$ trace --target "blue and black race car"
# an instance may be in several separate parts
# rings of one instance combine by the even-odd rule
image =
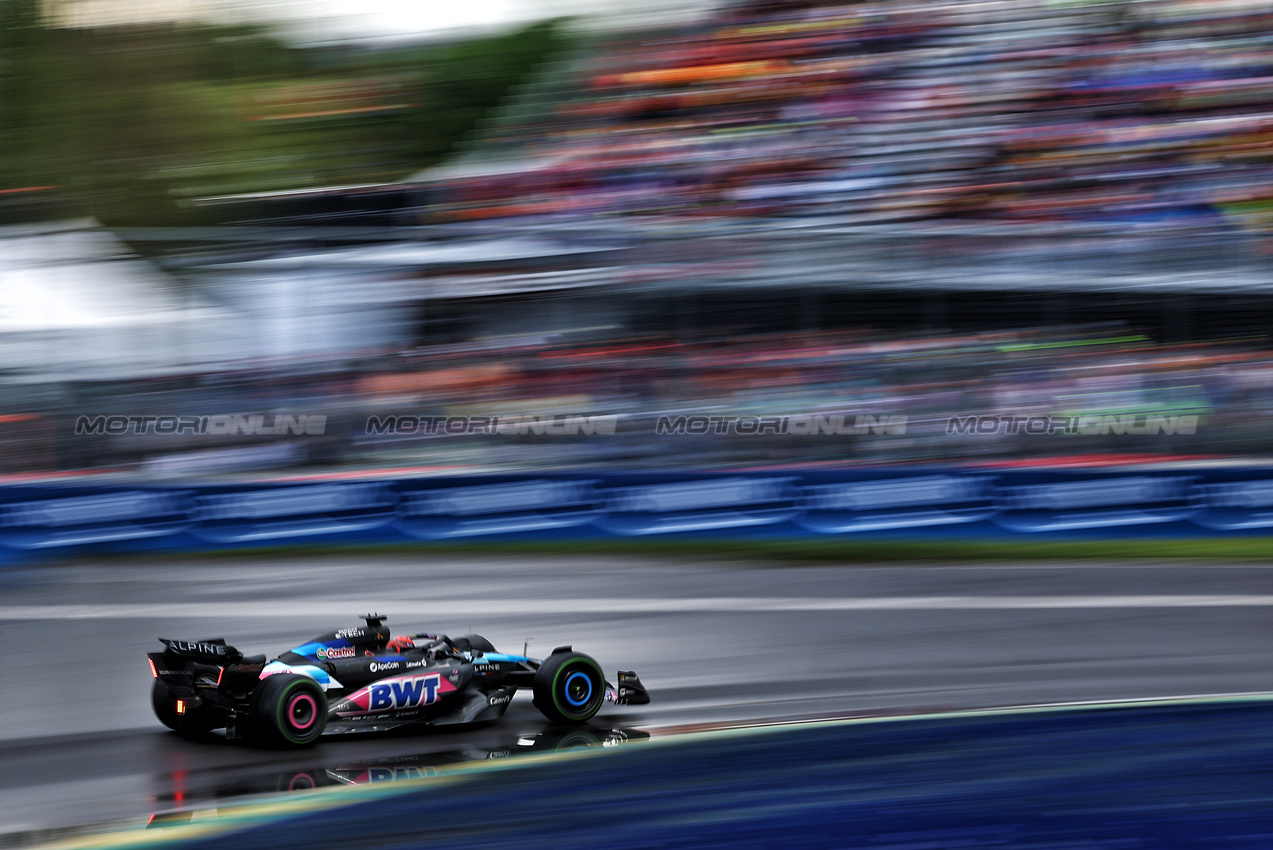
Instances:
[[[414,634],[391,637],[382,615],[364,615],[365,625],[326,633],[267,662],[265,655],[247,656],[221,639],[189,641],[160,638],[165,650],[148,654],[153,677],[152,706],[161,723],[183,735],[198,736],[222,728],[230,738],[244,738],[263,745],[289,748],[310,745],[324,734],[385,731],[402,727],[481,723],[501,718],[518,688],[532,688],[536,708],[554,723],[581,724],[595,716],[605,701],[639,706],[651,700],[635,672],[619,671],[616,685],[606,681],[596,660],[567,646],[558,647],[544,660],[498,652],[485,637]]]

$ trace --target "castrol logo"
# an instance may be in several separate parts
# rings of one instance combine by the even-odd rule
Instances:
[[[356,654],[356,650],[352,647],[341,647],[337,648],[321,647],[315,652],[318,658],[326,660],[331,660],[347,658],[353,658]]]

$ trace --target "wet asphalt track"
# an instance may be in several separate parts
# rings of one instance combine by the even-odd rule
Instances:
[[[541,655],[566,642],[596,656],[607,670],[636,668],[654,696],[654,704],[637,708],[607,707],[594,723],[599,739],[606,729],[644,730],[763,719],[1273,690],[1273,566],[1064,566],[772,568],[722,563],[671,563],[624,559],[419,558],[401,556],[341,557],[81,563],[0,573],[0,834],[141,816],[363,771],[428,772],[460,759],[497,758],[554,744],[526,695],[519,696],[502,724],[481,730],[327,742],[305,753],[273,754],[231,744],[185,743],[162,729],[150,714],[145,652],[157,646],[155,637],[224,637],[245,651],[275,653],[375,609],[400,631],[480,632],[502,649]]]

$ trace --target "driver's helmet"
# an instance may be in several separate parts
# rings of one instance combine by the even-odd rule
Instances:
[[[388,641],[385,647],[389,651],[401,653],[409,649],[414,648],[415,644],[413,639],[409,636],[403,635],[394,637],[393,639]]]

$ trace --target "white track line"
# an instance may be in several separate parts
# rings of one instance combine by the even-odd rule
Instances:
[[[764,597],[642,598],[595,598],[458,600],[446,598],[431,600],[408,600],[373,597],[353,598],[334,603],[328,596],[320,599],[285,598],[253,601],[208,599],[197,603],[81,604],[0,605],[0,621],[151,618],[212,619],[264,617],[277,618],[349,617],[356,611],[390,609],[396,620],[445,613],[447,617],[511,615],[707,613],[805,611],[881,611],[1224,608],[1229,607],[1273,607],[1273,594],[1193,595],[1106,595],[874,597],[858,598]]]

